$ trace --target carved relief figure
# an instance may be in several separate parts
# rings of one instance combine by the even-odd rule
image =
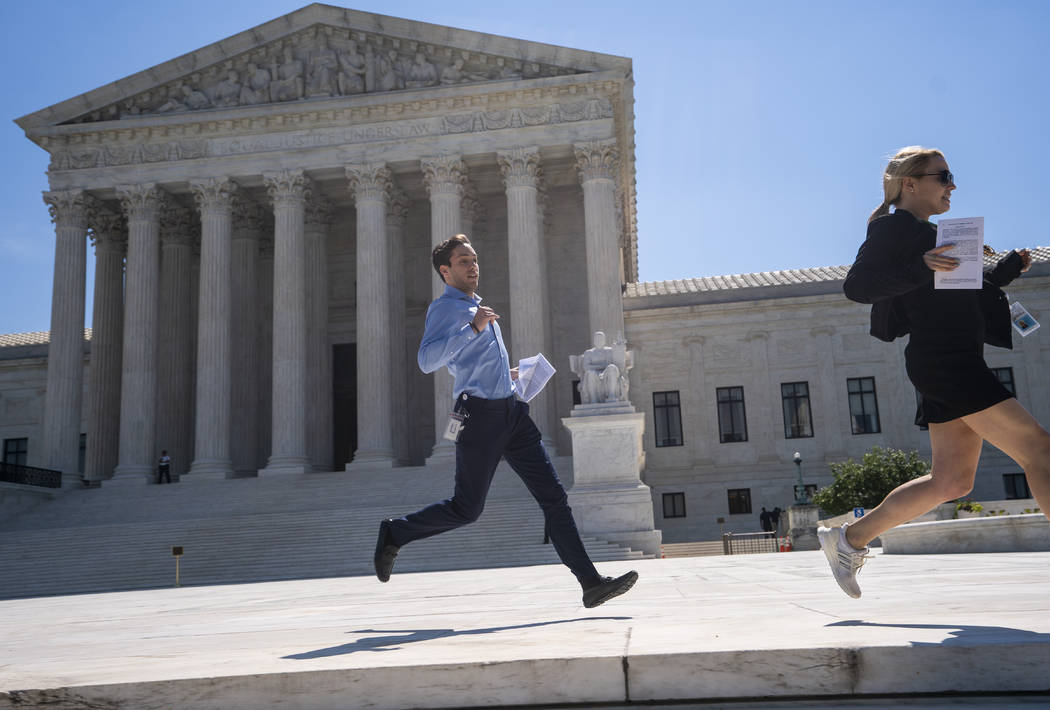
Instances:
[[[593,337],[593,347],[578,356],[570,356],[570,369],[581,379],[578,386],[583,404],[624,401],[628,399],[629,381],[626,373],[633,365],[633,352],[626,351],[626,342],[618,341],[607,347],[604,332],[596,331]]]
[[[271,73],[274,78],[271,82],[270,88],[271,92],[271,101],[275,102],[280,101],[297,100],[303,98],[304,92],[304,66],[302,61],[294,57],[291,46],[285,46],[283,54],[284,63],[279,65],[276,59],[272,63]]]
[[[390,50],[385,54],[380,53],[376,57],[376,68],[377,72],[376,90],[381,91],[389,91],[404,88],[404,79],[401,73],[399,57],[396,50]]]
[[[213,102],[215,106],[220,107],[238,106],[240,100],[241,86],[238,73],[232,69],[227,72],[226,78],[217,83],[213,90]]]
[[[310,65],[309,96],[330,96],[336,94],[336,78],[339,67],[338,58],[334,50],[329,47],[326,36],[322,34],[319,48],[312,57]]]
[[[241,105],[265,103],[270,100],[270,74],[268,70],[259,66],[254,62],[248,62],[246,76],[246,83],[241,86],[239,101]]]
[[[366,90],[366,74],[367,70],[365,57],[358,52],[356,41],[351,41],[348,51],[339,55],[339,64],[338,85],[339,93],[343,95],[361,93]]]
[[[407,72],[405,79],[405,84],[406,88],[418,88],[437,85],[438,81],[438,75],[435,66],[427,60],[423,53],[417,52],[415,55],[414,62]]]
[[[189,85],[179,83],[169,96],[168,100],[156,109],[156,113],[162,113],[176,111],[196,110],[207,107],[209,103],[208,99],[202,92],[194,90]]]
[[[461,58],[457,58],[454,62],[443,69],[440,76],[440,84],[455,84],[470,81],[480,81],[487,80],[491,78],[484,74],[464,71],[464,67],[465,61]]]
[[[183,85],[182,90],[186,106],[191,110],[197,110],[209,107],[209,101],[206,95],[202,92],[194,89],[187,85]]]

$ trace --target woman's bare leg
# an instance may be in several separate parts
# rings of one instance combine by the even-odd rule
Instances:
[[[929,428],[933,459],[930,473],[898,486],[874,509],[846,528],[847,543],[858,549],[866,547],[870,541],[889,529],[913,519],[942,503],[961,497],[971,491],[981,451],[982,437],[965,422],[963,418],[944,423],[930,423]]]
[[[1016,461],[1024,470],[1030,488],[1044,515],[1050,518],[1050,435],[1016,399],[1009,399],[982,411],[962,418],[971,429]]]

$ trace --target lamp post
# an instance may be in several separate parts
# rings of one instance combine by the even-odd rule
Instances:
[[[801,468],[802,458],[800,453],[796,451],[793,456],[793,460],[797,467],[797,480],[794,487],[795,501],[797,505],[809,505],[809,500],[806,491],[805,485],[803,481]]]

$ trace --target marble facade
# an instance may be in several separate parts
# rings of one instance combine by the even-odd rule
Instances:
[[[481,256],[485,299],[500,312],[512,359],[543,351],[554,361],[580,349],[576,330],[622,330],[621,288],[635,273],[631,60],[314,4],[156,67],[18,119],[27,136],[50,153],[48,205],[55,222],[56,258],[46,394],[30,465],[56,469],[75,482],[82,409],[89,411],[84,476],[88,481],[146,481],[162,448],[173,454],[175,474],[191,478],[297,473],[353,466],[401,466],[448,453],[434,442],[451,388],[447,377],[427,378],[416,371],[414,355],[425,309],[439,285],[429,263],[431,245],[461,231],[469,233]],[[562,374],[532,408],[551,445],[568,442],[556,421],[571,408],[571,382]],[[340,345],[350,345],[356,412],[336,413],[331,377]],[[82,357],[86,243],[96,246],[94,330],[86,376]],[[355,418],[356,440],[332,442],[336,416]],[[566,298],[586,273],[584,299]],[[552,320],[551,303],[571,304]]]

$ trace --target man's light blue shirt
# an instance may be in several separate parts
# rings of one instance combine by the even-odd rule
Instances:
[[[503,341],[498,322],[493,321],[480,333],[476,333],[470,325],[483,299],[476,294],[472,297],[454,287],[446,285],[444,293],[430,304],[426,315],[425,328],[417,359],[422,372],[431,373],[445,365],[454,377],[453,393],[456,398],[462,393],[487,399],[504,399],[514,394],[510,371],[509,357]]]

